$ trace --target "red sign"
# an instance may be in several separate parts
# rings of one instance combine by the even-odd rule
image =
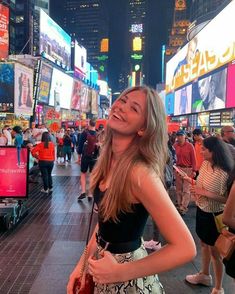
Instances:
[[[0,59],[5,59],[8,57],[9,41],[9,31],[8,27],[9,23],[9,8],[1,4],[0,5]]]
[[[28,148],[22,148],[18,150],[16,147],[10,147],[0,146],[0,198],[24,198],[28,196],[27,182],[28,174]]]

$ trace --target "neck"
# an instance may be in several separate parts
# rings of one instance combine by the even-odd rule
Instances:
[[[133,136],[124,136],[117,134],[113,134],[112,143],[113,160],[115,161],[127,150],[133,139]]]

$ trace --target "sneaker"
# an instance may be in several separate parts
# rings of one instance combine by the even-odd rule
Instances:
[[[156,251],[160,249],[161,247],[161,243],[153,240],[149,240],[151,241],[144,241],[144,247],[148,249],[150,249]]]
[[[48,190],[44,190],[44,188],[40,190],[42,193],[46,193],[46,194],[50,191],[47,189]]]
[[[186,279],[186,281],[190,283],[195,285],[197,284],[201,284],[205,286],[212,286],[212,276],[210,275],[206,275],[200,272],[199,273],[192,275],[187,275],[185,279]]]
[[[219,289],[213,288],[211,294],[224,294],[225,293],[223,288]]]
[[[77,200],[79,201],[85,198],[86,198],[86,193],[81,193]]]

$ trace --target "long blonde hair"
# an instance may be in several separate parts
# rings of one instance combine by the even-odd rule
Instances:
[[[118,97],[118,99],[127,94],[134,91],[141,91],[146,94],[147,112],[146,110],[145,130],[143,136],[136,135],[129,147],[120,157],[115,166],[115,170],[112,175],[110,183],[100,204],[100,211],[102,218],[106,221],[110,219],[116,222],[118,221],[118,214],[121,212],[128,212],[132,211],[132,207],[130,199],[131,192],[134,188],[131,183],[131,172],[136,164],[141,163],[153,170],[161,179],[163,181],[164,168],[167,160],[167,142],[168,138],[166,124],[166,117],[164,107],[162,102],[156,91],[146,86],[140,86],[127,89]],[[112,131],[107,124],[105,139],[101,153],[92,173],[91,182],[91,190],[94,190],[99,185],[100,181],[105,180],[110,172],[112,157]]]

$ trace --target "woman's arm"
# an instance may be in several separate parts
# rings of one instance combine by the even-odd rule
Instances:
[[[223,222],[234,230],[235,230],[235,182],[234,182],[230,191],[227,202],[226,201],[226,206],[223,213]]]
[[[159,178],[157,178],[155,174],[146,168],[138,167],[133,173],[133,187],[135,187],[135,193],[136,200],[142,203],[149,212],[167,243],[167,244],[158,251],[153,253],[142,259],[122,264],[117,264],[117,263],[109,252],[104,252],[104,258],[95,261],[93,260],[89,260],[90,272],[93,273],[94,279],[100,283],[109,283],[125,281],[163,272],[174,268],[188,262],[194,258],[196,254],[196,247],[190,232],[171,201]]]
[[[98,224],[97,224],[87,246],[87,256],[86,256],[83,254],[80,258],[76,266],[73,271],[70,275],[69,280],[67,286],[67,294],[73,294],[73,289],[75,281],[80,276],[83,263],[85,257],[88,260],[89,257],[93,257],[96,251],[97,246],[96,243],[96,233],[98,230]],[[83,282],[84,284],[84,281]]]

